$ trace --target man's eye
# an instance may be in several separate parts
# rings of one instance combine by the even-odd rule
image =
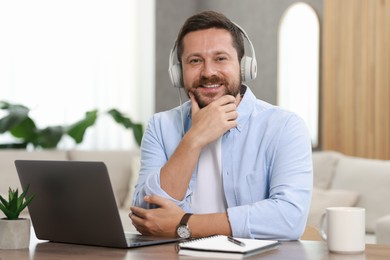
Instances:
[[[219,61],[223,61],[228,59],[225,57],[217,57],[218,58],[215,60]]]
[[[201,59],[192,59],[191,58],[190,63],[194,64],[195,63],[200,63],[201,61]]]

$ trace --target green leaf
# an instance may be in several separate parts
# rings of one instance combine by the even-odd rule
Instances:
[[[8,102],[4,101],[0,101],[0,109],[7,110],[12,114],[15,113],[21,113],[28,114],[29,110],[26,106],[18,104],[11,104]]]
[[[6,210],[7,212],[7,207],[5,206],[1,203],[0,204],[0,210],[1,210],[5,213]]]
[[[0,133],[4,133],[9,131],[10,134],[19,139],[23,139],[21,143],[1,144],[0,148],[26,148],[28,143],[35,139],[36,126],[34,122],[28,115],[30,109],[22,105],[15,104],[11,104],[4,101],[0,101],[0,108],[4,110],[8,110],[8,115],[0,119]]]
[[[13,191],[10,187],[8,192],[9,194],[9,202],[11,202],[16,198],[17,200],[18,194],[18,189],[14,190]]]
[[[27,141],[34,140],[36,135],[36,131],[37,129],[35,124],[32,119],[27,116],[23,121],[19,122],[19,124],[15,125],[10,131],[10,133],[14,136],[18,138],[23,139]]]
[[[3,206],[8,207],[8,203],[0,194],[0,203],[1,201],[0,206],[5,205]]]
[[[25,120],[29,118],[28,115],[28,110],[27,113],[23,113],[23,111],[10,111],[10,113],[6,116],[0,119],[0,133],[4,133],[14,128],[25,121]]]
[[[131,128],[133,130],[133,134],[136,141],[139,147],[141,144],[143,133],[143,128],[142,124],[137,123],[133,123],[131,119],[128,117],[127,117],[117,110],[116,109],[112,109],[107,112],[107,113],[112,116],[114,120],[118,123],[122,125],[127,129]]]
[[[34,146],[38,146],[44,148],[56,148],[63,135],[65,131],[63,127],[59,126],[55,126],[53,127],[46,127],[45,129],[37,131],[37,137],[35,140],[31,140],[34,145]]]
[[[7,109],[8,109],[10,105],[11,104],[5,101],[0,101],[0,109],[4,109],[2,110]]]
[[[11,219],[13,219],[13,215],[14,215],[17,209],[18,191],[18,189],[14,190],[13,191],[10,187],[9,189],[9,195],[8,208],[7,206],[10,216],[11,214]]]
[[[18,215],[17,213],[18,217],[22,211],[26,208],[35,196],[35,194],[32,195],[26,200],[25,201],[19,208],[18,211]]]
[[[112,109],[107,112],[107,113],[111,115],[116,122],[123,125],[126,129],[131,128],[133,127],[133,123],[130,118],[127,117],[122,114],[122,113],[115,109]]]
[[[12,212],[7,208],[0,204],[0,211],[1,209],[6,216],[8,220],[9,218],[10,220],[15,219],[14,216],[13,212]]]
[[[28,192],[29,186],[29,184],[19,197],[18,197],[16,192],[17,202],[17,206],[20,207],[23,203],[24,198],[25,200],[26,194]]]
[[[16,211],[14,212],[17,214],[17,218],[20,214],[32,200],[35,196],[35,194],[31,195],[30,197],[26,199],[26,196],[29,189],[29,184],[25,189],[24,191],[18,199],[18,206]]]
[[[84,137],[84,136],[86,129],[94,124],[97,118],[98,111],[97,110],[93,110],[85,113],[85,118],[69,126],[65,132],[71,137],[75,140],[76,143],[81,143]]]
[[[141,143],[143,135],[143,128],[142,124],[134,124],[133,127],[133,134],[138,145],[139,147],[141,144]]]

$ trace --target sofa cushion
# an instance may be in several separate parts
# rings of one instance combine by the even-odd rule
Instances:
[[[29,160],[67,160],[67,155],[65,151],[55,150],[41,150],[31,151],[14,149],[6,149],[4,150],[0,150],[0,194],[8,193],[8,188],[10,187],[14,189],[16,188],[20,188],[20,184],[15,165],[14,161],[18,159]]]
[[[359,195],[357,192],[345,190],[326,190],[315,188],[313,188],[312,199],[309,215],[307,223],[308,225],[317,226],[318,228],[322,214],[325,213],[327,207],[348,206],[355,206],[358,201]]]
[[[127,194],[123,204],[123,208],[129,210],[127,211],[131,211],[129,209],[132,204],[132,201],[135,189],[135,186],[137,183],[140,170],[140,154],[134,153],[134,155],[132,158],[132,173],[133,173],[130,177],[128,185],[128,194]]]
[[[390,215],[387,215],[377,220],[376,225],[375,232],[376,236],[376,240],[375,242],[379,244],[390,244]]]
[[[17,188],[20,192],[22,190],[15,166],[14,161],[18,159],[29,160],[67,160],[67,155],[66,151],[56,150],[39,150],[29,151],[22,149],[5,149],[0,151],[0,195],[1,195],[8,200],[8,191],[10,186],[13,190]],[[0,218],[4,217],[2,211],[0,211]],[[27,211],[27,207],[26,209],[23,211]]]
[[[97,151],[89,151],[73,150],[69,152],[69,156],[70,160],[81,161],[101,161],[105,163],[109,172],[110,179],[118,207],[122,207],[124,200],[128,193],[129,181],[133,173],[132,170],[132,159],[134,151],[127,150],[123,150]]]
[[[390,214],[390,204],[388,200],[390,197],[390,161],[377,160],[346,156],[342,156],[339,160],[332,185],[332,189],[344,189],[358,191],[360,198],[356,206],[366,208],[366,232],[375,232],[375,225],[377,220],[381,217]]]
[[[321,152],[313,152],[312,158],[313,162],[313,183],[314,187],[325,189],[329,189],[331,184],[332,180],[338,160],[342,154],[332,151],[323,151]]]

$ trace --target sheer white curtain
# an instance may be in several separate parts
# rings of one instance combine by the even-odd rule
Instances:
[[[73,141],[65,138],[60,144],[60,148],[75,149],[128,149],[136,146],[132,133],[116,123],[103,113],[111,108],[115,108],[128,115],[134,120],[145,124],[154,110],[154,25],[155,5],[154,0],[135,1],[131,0],[38,0],[12,1],[0,0],[0,100],[23,104],[31,108],[31,115],[40,127],[59,124],[70,124],[84,117],[85,112],[96,108],[102,113],[95,125],[87,130],[84,142],[76,146]]]

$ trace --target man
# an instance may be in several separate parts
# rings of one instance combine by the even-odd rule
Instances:
[[[150,121],[144,135],[141,147],[141,170],[129,216],[137,230],[143,234],[164,236],[199,237],[220,234],[262,239],[294,240],[299,238],[305,227],[310,202],[312,186],[312,166],[310,138],[305,124],[298,116],[257,99],[248,87],[242,84],[241,60],[244,55],[243,31],[222,14],[206,10],[187,19],[177,38],[177,56],[180,62],[180,80],[190,100],[182,106],[169,111],[155,114]]]

